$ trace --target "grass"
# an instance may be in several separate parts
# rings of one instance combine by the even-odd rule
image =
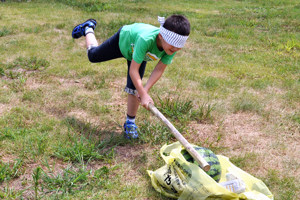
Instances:
[[[4,26],[4,27],[1,28],[0,33],[0,37],[4,37],[4,36],[12,34],[14,32],[12,30]]]
[[[6,68],[10,69],[17,68],[22,68],[28,70],[37,70],[42,68],[46,68],[50,65],[49,62],[44,59],[39,59],[36,57],[24,58],[26,57],[19,57],[12,63],[8,64]]]
[[[267,185],[268,185],[275,189],[283,191],[279,193],[277,198],[280,199],[284,199],[291,200],[297,198],[297,192],[299,189],[299,184],[298,186],[295,177],[291,176],[281,176],[277,170],[271,169],[270,171],[269,169],[267,176],[263,178]]]
[[[1,162],[0,165],[0,183],[5,182],[3,181],[8,181],[12,179],[17,178],[23,173],[22,167],[23,163],[21,159],[19,159],[14,162],[15,163],[5,163]]]
[[[146,171],[158,169],[164,164],[159,155],[159,150],[162,145],[176,141],[168,129],[145,109],[139,109],[137,119],[140,139],[136,141],[123,140],[122,129],[126,112],[126,96],[122,91],[126,82],[126,62],[122,59],[96,64],[89,63],[86,54],[84,39],[74,40],[70,35],[72,28],[86,18],[94,18],[99,22],[94,32],[100,44],[117,31],[122,25],[138,22],[150,23],[158,27],[157,16],[168,16],[175,13],[184,14],[190,20],[192,27],[191,34],[185,47],[177,53],[172,63],[150,93],[159,109],[191,143],[207,147],[230,158],[234,164],[264,181],[277,199],[298,199],[299,195],[299,126],[299,61],[300,53],[299,4],[297,0],[282,1],[278,0],[262,1],[247,0],[241,1],[228,0],[214,1],[147,1],[141,0],[126,1],[118,0],[88,1],[84,0],[18,1],[6,1],[0,3],[0,105],[0,199],[167,199],[153,189]],[[156,63],[148,62],[145,74],[145,83]]]
[[[259,113],[262,109],[263,106],[261,104],[258,98],[255,96],[246,92],[244,92],[239,96],[234,98],[233,100],[233,104],[234,112],[240,112],[238,111],[244,112],[248,112],[246,111],[253,112],[257,112]]]
[[[87,169],[86,165],[74,167],[75,166],[70,165],[65,168],[58,174],[52,171],[48,164],[47,166],[46,164],[47,170],[44,170],[40,167],[35,168],[33,171],[32,176],[35,199],[45,198],[56,199],[67,199],[72,198],[77,196],[80,192],[88,190],[96,190],[100,191],[105,188],[109,181],[107,180],[111,172],[112,174],[115,168],[108,168],[104,166],[96,170]]]
[[[86,139],[85,137],[81,137],[79,142],[77,137],[74,138],[73,139],[71,135],[70,140],[74,140],[67,147],[65,143],[58,144],[57,150],[55,152],[55,156],[66,161],[79,162],[87,161],[92,160],[103,160],[107,159],[112,158],[113,154],[113,149],[105,150],[105,152],[103,153],[99,153],[103,148],[107,147],[106,144],[110,141],[102,141],[98,144]]]
[[[174,137],[166,127],[160,124],[154,124],[147,121],[143,121],[145,122],[140,125],[140,137],[142,142],[149,143],[154,145],[167,143],[175,139],[174,138]]]

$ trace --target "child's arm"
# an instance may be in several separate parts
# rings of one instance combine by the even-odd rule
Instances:
[[[162,61],[159,61],[148,80],[144,88],[147,92],[148,93],[151,88],[160,78],[164,72],[164,71],[167,66],[167,65],[162,62]]]
[[[135,87],[138,92],[139,96],[141,100],[141,105],[148,109],[148,107],[147,107],[149,103],[153,103],[153,102],[152,98],[148,95],[148,91],[143,87],[141,78],[139,74],[139,69],[141,64],[136,63],[133,59],[132,59],[130,67],[129,74]]]
[[[144,88],[142,82],[142,81],[138,72],[140,65],[133,60],[132,60],[129,73],[132,80],[138,92],[138,94],[141,99],[141,104],[146,108],[148,108],[148,103],[150,103],[154,104],[153,100],[152,99],[148,94],[149,91],[154,84],[159,80],[163,73],[167,65],[165,64],[161,61],[159,61],[148,80]]]

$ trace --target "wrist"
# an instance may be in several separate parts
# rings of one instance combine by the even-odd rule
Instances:
[[[141,97],[146,95],[147,93],[147,91],[143,88],[139,90],[137,90],[138,93]]]
[[[147,85],[145,85],[144,90],[148,93],[150,89]]]

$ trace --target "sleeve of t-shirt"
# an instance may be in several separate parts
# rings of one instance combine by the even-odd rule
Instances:
[[[175,56],[176,52],[175,53],[171,55],[165,54],[163,55],[161,59],[162,63],[166,64],[167,65],[171,64],[172,62],[173,57]]]
[[[148,45],[146,41],[145,42],[144,38],[140,37],[141,38],[138,38],[134,46],[133,59],[133,60],[139,64],[142,63],[146,54],[148,49]]]

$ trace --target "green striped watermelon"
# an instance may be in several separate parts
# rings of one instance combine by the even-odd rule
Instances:
[[[195,146],[194,148],[207,162],[211,167],[209,171],[206,172],[207,174],[217,182],[219,182],[221,175],[221,166],[218,157],[209,149],[202,147]],[[182,154],[186,160],[187,161],[193,163],[198,164],[188,152],[185,149],[181,151]],[[199,166],[200,168],[200,165]]]

